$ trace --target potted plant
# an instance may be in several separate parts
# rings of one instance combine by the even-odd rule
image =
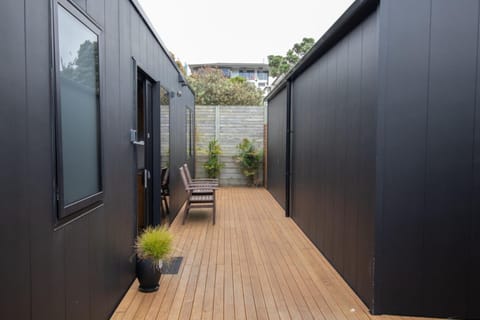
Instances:
[[[216,139],[214,139],[209,142],[208,149],[208,158],[206,162],[205,162],[203,166],[206,171],[208,178],[214,179],[215,178],[219,178],[220,174],[220,170],[224,167],[224,164],[220,162],[219,156],[221,155],[222,151]]]
[[[157,291],[159,287],[159,282],[161,274],[161,269],[164,262],[168,259],[172,249],[172,241],[173,237],[169,230],[165,227],[147,227],[137,238],[135,246],[137,255],[136,272],[140,284],[138,289],[143,292],[150,292]]]
[[[237,147],[239,152],[235,158],[239,164],[242,172],[249,180],[251,185],[255,185],[256,177],[262,161],[263,156],[262,151],[257,150],[253,143],[250,140],[245,138]]]

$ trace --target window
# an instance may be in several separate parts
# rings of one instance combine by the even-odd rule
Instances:
[[[247,70],[247,80],[256,80],[255,73],[255,71],[253,70]]]
[[[68,5],[57,4],[56,55],[56,66],[57,104],[56,108],[57,148],[57,196],[60,219],[94,205],[102,200],[100,125],[99,40],[99,30],[89,21],[73,8]]]
[[[193,120],[192,111],[191,109],[187,107],[186,110],[186,149],[187,159],[190,159],[193,155]]]
[[[231,76],[231,70],[228,68],[224,68],[220,69],[222,70],[224,76],[228,78],[232,77]]]
[[[258,80],[263,81],[269,80],[268,79],[268,72],[266,71],[258,71],[257,74]]]
[[[164,87],[160,87],[160,122],[160,144],[161,164],[161,168],[169,167],[169,158],[170,136],[170,95],[168,90]]]
[[[239,72],[239,76],[245,78],[247,80],[255,80],[255,71],[253,70],[240,70]]]

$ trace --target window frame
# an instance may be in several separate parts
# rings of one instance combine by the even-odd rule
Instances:
[[[67,222],[80,216],[91,212],[95,208],[103,205],[104,193],[104,171],[103,146],[102,119],[103,91],[104,92],[102,66],[104,65],[103,58],[103,33],[101,28],[75,4],[65,0],[54,0],[52,4],[52,13],[53,17],[52,30],[52,90],[54,105],[54,113],[53,117],[54,125],[54,148],[55,170],[56,218],[57,223],[61,224]],[[64,193],[63,150],[62,129],[60,77],[59,60],[60,62],[59,29],[58,11],[59,5],[93,33],[97,36],[98,42],[98,85],[99,91],[97,99],[97,145],[99,158],[98,165],[99,191],[67,205],[65,204]]]
[[[193,158],[194,138],[194,114],[193,109],[186,105],[185,110],[186,110],[185,117],[186,126],[190,129],[188,131],[186,127],[186,145],[187,149],[186,152],[187,160],[189,160]]]

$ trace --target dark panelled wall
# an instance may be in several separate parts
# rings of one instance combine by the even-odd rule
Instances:
[[[293,131],[292,144],[293,161],[292,196],[292,217],[307,235],[329,260],[368,306],[372,306],[373,298],[373,281],[372,266],[374,254],[373,246],[374,236],[375,188],[375,163],[378,41],[377,14],[375,13],[369,17],[294,81],[292,92],[292,127]]]
[[[0,319],[107,319],[134,278],[134,264],[131,259],[135,232],[135,191],[133,146],[129,141],[129,131],[135,124],[132,55],[143,70],[171,91],[183,90],[182,98],[172,98],[172,124],[177,127],[174,136],[178,136],[172,149],[172,167],[179,167],[185,160],[185,105],[193,106],[193,94],[179,84],[177,71],[129,0],[84,0],[75,2],[101,27],[104,38],[104,63],[100,66],[103,100],[101,105],[103,150],[104,206],[65,227],[54,232],[55,218],[53,183],[54,179],[53,134],[50,70],[51,63],[50,30],[49,0],[26,1],[8,0],[2,2],[0,15],[0,42],[0,95],[1,99],[0,118],[1,165],[0,180],[0,242],[4,257],[0,266],[0,281],[3,293],[0,302]],[[172,182],[175,191],[172,196],[173,209],[178,209],[184,198],[184,192],[178,192],[178,174],[173,169]]]
[[[183,185],[179,171],[180,166],[187,163],[191,171],[194,167],[194,157],[187,157],[186,150],[187,150],[186,129],[186,125],[185,108],[188,107],[192,110],[194,110],[194,97],[191,91],[185,87],[180,89],[183,93],[181,98],[174,99],[173,105],[171,109],[171,123],[176,125],[171,126],[170,139],[171,146],[170,153],[170,160],[172,164],[170,167],[170,191],[173,195],[170,200],[170,213],[173,219],[184,203],[186,198],[184,185]]]
[[[268,104],[268,161],[268,189],[273,196],[284,209],[286,204],[285,200],[286,196],[286,134],[287,93],[287,89],[285,88],[274,97]]]
[[[479,97],[479,1],[417,0],[399,1],[382,1],[381,46],[382,89],[380,99],[382,141],[379,147],[382,160],[379,164],[379,174],[383,179],[383,205],[378,217],[377,267],[375,312],[480,318],[479,257],[480,253],[479,190]]]
[[[318,45],[314,56],[319,59],[311,65],[309,59],[286,79],[293,82],[292,97],[292,159],[293,167],[291,191],[292,217],[375,314],[380,313],[479,319],[480,289],[480,86],[480,2],[473,0],[452,1],[448,0],[382,0],[375,13],[350,32],[325,54]],[[354,20],[345,21],[342,17],[323,44],[329,41],[346,24],[353,24]],[[281,119],[269,117],[269,125],[275,127]],[[369,1],[356,1],[353,7]],[[269,102],[277,104],[275,95]]]

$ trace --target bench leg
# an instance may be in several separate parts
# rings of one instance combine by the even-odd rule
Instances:
[[[185,222],[190,208],[190,202],[188,199],[187,202],[184,212],[184,216],[182,222],[182,226]]]

